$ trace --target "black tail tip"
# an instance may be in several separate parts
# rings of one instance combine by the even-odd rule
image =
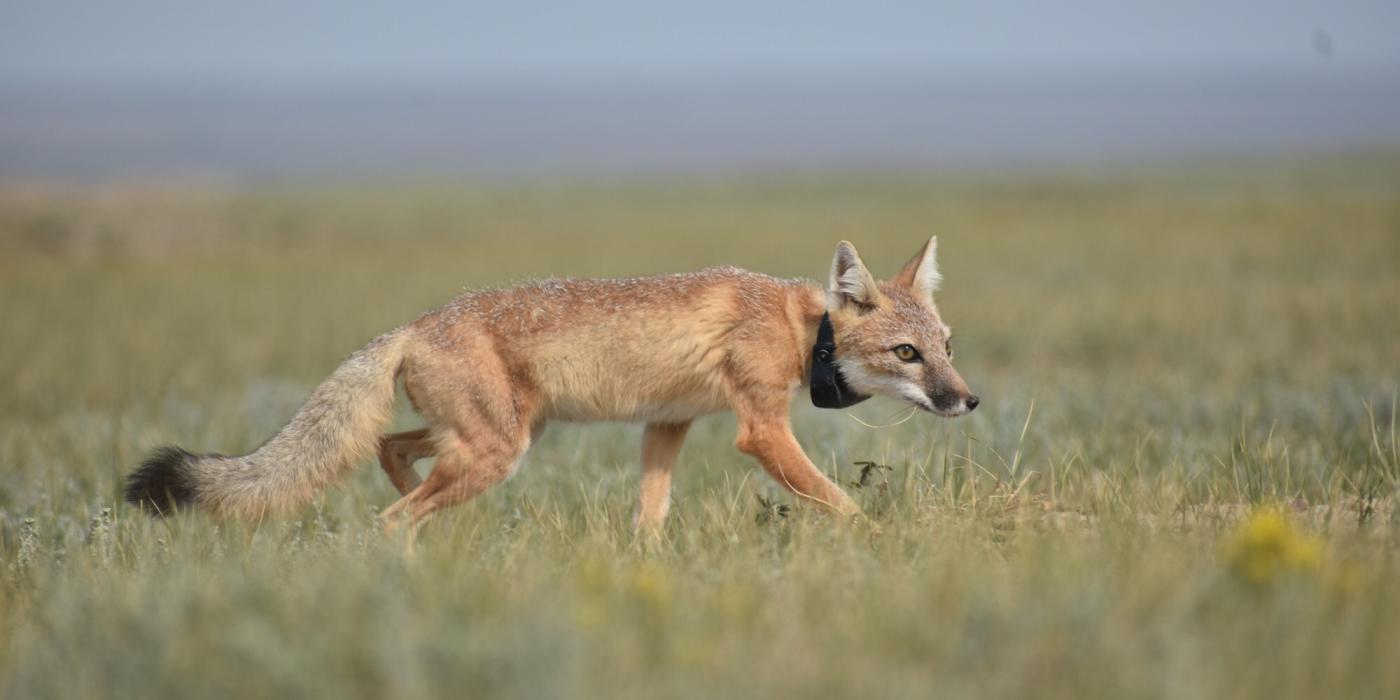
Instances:
[[[128,477],[125,492],[125,501],[155,516],[166,516],[193,502],[195,493],[189,469],[190,465],[198,456],[180,448],[171,446],[157,449],[136,469]]]

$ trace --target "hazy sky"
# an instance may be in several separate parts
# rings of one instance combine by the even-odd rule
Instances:
[[[888,72],[934,76],[1099,72],[1176,74],[1300,70],[1324,64],[1337,73],[1400,73],[1400,2],[1335,0],[993,1],[951,3],[868,1],[826,3],[809,0],[664,2],[652,0],[469,3],[342,0],[83,0],[6,0],[0,8],[0,81],[25,84],[208,80],[258,84],[313,81],[348,85],[451,80],[472,80],[722,77],[749,74],[870,76]]]
[[[0,0],[0,177],[105,178],[200,172],[250,177],[399,172],[542,174],[778,168],[910,167],[949,168],[965,164],[1067,163],[1265,154],[1394,150],[1400,142],[1400,0],[970,0],[958,3],[790,0],[589,0],[473,2],[361,0]]]

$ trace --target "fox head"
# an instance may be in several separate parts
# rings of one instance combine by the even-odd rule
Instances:
[[[857,392],[906,400],[925,410],[947,417],[965,415],[976,408],[979,401],[952,365],[951,329],[942,321],[932,298],[941,281],[936,259],[937,239],[933,236],[893,279],[876,282],[849,241],[839,243],[832,263],[827,294],[827,308],[835,333],[836,363],[848,385]]]

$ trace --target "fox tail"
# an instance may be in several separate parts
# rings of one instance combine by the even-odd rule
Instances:
[[[268,514],[284,512],[308,503],[318,492],[338,480],[354,466],[374,452],[379,434],[391,419],[397,378],[405,356],[406,337],[401,329],[379,337],[349,357],[315,389],[284,428],[251,453],[236,458],[214,454],[198,455],[174,446],[157,449],[127,478],[125,500],[157,515],[166,515],[181,507],[193,506],[220,515],[254,522]]]

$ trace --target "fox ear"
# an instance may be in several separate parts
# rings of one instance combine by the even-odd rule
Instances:
[[[942,279],[939,271],[936,257],[937,249],[937,236],[932,236],[920,252],[909,261],[892,281],[896,284],[908,288],[915,297],[931,299],[934,292],[939,289]]]
[[[852,244],[842,240],[838,245],[833,260],[830,274],[828,292],[828,308],[836,309],[850,302],[863,306],[871,306],[876,303],[879,293],[875,280],[868,271]]]

